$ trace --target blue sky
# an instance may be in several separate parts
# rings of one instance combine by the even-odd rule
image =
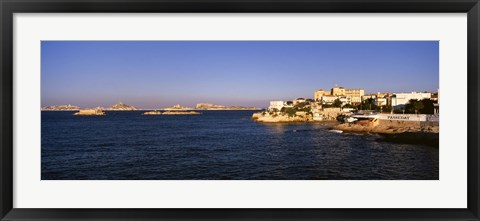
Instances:
[[[206,102],[224,105],[233,105],[267,107],[270,100],[289,100],[299,97],[313,98],[313,92],[318,89],[328,90],[335,85],[351,88],[364,88],[366,93],[389,92],[436,91],[439,84],[439,54],[437,41],[42,41],[41,46],[41,94],[42,106],[65,104],[78,105],[82,107],[110,106],[119,101],[142,108],[160,108],[180,104],[184,106],[193,106],[197,103]]]

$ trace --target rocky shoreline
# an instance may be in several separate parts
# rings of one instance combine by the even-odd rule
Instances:
[[[351,123],[344,123],[333,126],[331,129],[349,133],[372,133],[380,135],[379,141],[391,142],[400,143],[421,144],[436,147],[438,148],[439,144],[439,125],[422,125],[418,124],[416,125],[408,124],[404,125],[403,122],[395,122],[392,126],[392,122],[385,123],[376,125],[362,125]]]
[[[253,113],[251,119],[256,122],[265,123],[278,123],[301,122],[314,122],[331,121],[335,121],[337,116],[341,113],[341,108],[327,108],[322,110],[314,110],[308,109],[308,111],[302,110],[292,110],[291,112],[283,111],[265,111],[261,112]]]
[[[257,122],[268,123],[279,123],[300,122],[314,122],[313,118],[309,115],[297,115],[293,116],[283,115],[273,115],[261,113],[254,113],[251,118],[253,120]]]
[[[416,133],[420,132],[425,133],[439,133],[439,126],[404,126],[400,124],[398,125],[384,125],[380,124],[375,126],[369,125],[362,125],[351,123],[343,123],[333,127],[332,129],[339,130],[346,132],[364,132],[369,133],[388,134],[411,133]]]

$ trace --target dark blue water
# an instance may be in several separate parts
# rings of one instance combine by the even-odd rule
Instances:
[[[377,141],[377,135],[341,134],[328,131],[328,125],[321,123],[265,124],[254,123],[250,118],[254,111],[203,111],[202,115],[143,116],[141,111],[107,111],[107,116],[73,116],[73,112],[43,112],[42,113],[42,180],[151,180],[242,179],[265,180],[284,180],[325,179],[329,180],[360,179],[376,180],[381,179],[439,179],[439,149],[433,147],[418,145],[392,143]]]

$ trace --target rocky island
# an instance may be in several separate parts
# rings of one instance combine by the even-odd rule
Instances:
[[[215,105],[216,104],[204,103],[197,103],[195,109],[198,110],[262,110],[262,108],[252,107],[231,106]]]
[[[41,108],[42,111],[69,111],[88,110],[94,110],[91,108],[82,108],[78,106],[74,106],[69,104],[67,105],[60,105],[46,106]],[[100,107],[95,108],[93,109],[98,109],[112,111],[122,111],[139,110],[139,109],[133,106],[128,105],[121,102],[120,102],[108,108]]]
[[[42,111],[77,111],[81,109],[79,106],[74,106],[69,104],[67,105],[60,105],[46,106],[41,108]]]
[[[79,110],[79,112],[74,113],[74,115],[81,116],[101,116],[105,115],[105,112],[100,108],[96,108],[94,109],[85,109]]]
[[[194,115],[201,114],[200,112],[190,111],[166,111],[164,112],[156,110],[154,111],[148,111],[143,113],[143,115]]]
[[[157,110],[170,111],[184,111],[205,110],[263,110],[260,108],[252,107],[232,106],[228,106],[218,105],[207,103],[197,103],[195,108],[181,106],[179,103],[171,107],[163,108]],[[78,106],[74,106],[69,104],[67,105],[62,105],[46,106],[41,108],[42,111],[76,111],[84,109],[89,109],[87,108],[82,108]],[[129,111],[140,110],[139,108],[120,102],[108,108],[98,107],[100,109],[108,111]],[[180,114],[196,114],[199,112],[188,112],[186,113],[177,113]],[[158,115],[158,113],[149,113],[153,115]],[[171,113],[174,114],[176,113]]]
[[[347,132],[363,132],[368,133],[389,134],[412,133],[420,132],[429,133],[439,133],[439,129],[438,122],[436,124],[433,122],[407,121],[396,121],[380,120],[376,119],[371,121],[361,121],[353,123],[344,123],[334,126],[333,129],[342,131]]]
[[[382,136],[378,140],[402,143],[406,143],[421,144],[438,147],[439,143],[439,127],[438,122],[407,121],[398,121],[380,120],[376,119],[369,121],[361,121],[353,123],[344,123],[332,127],[332,129],[353,133],[372,133],[380,135]]]
[[[118,103],[109,108],[105,108],[104,110],[117,111],[128,111],[137,110],[139,109],[133,106],[128,105],[121,102]]]
[[[192,110],[195,108],[184,107],[179,104],[177,104],[171,107],[163,108],[163,110],[168,111],[179,111]]]
[[[160,115],[163,113],[160,111],[156,110],[154,111],[148,111],[143,113],[142,115]]]
[[[167,111],[162,114],[164,115],[194,115],[201,114],[200,112],[192,111]]]

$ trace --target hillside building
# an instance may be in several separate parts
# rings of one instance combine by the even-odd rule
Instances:
[[[394,93],[391,97],[391,106],[395,109],[400,109],[405,108],[405,105],[412,99],[422,100],[425,99],[431,99],[432,94],[430,93],[422,93],[412,92],[410,93]]]

